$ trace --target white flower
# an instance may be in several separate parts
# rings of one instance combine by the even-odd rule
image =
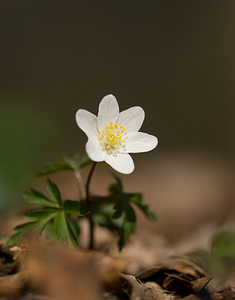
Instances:
[[[104,161],[117,171],[124,174],[128,174],[134,171],[134,161],[128,153],[148,152],[157,146],[158,142],[157,137],[139,131],[139,130],[143,123],[145,115],[144,110],[139,106],[132,107],[119,113],[119,106],[116,98],[112,95],[106,95],[99,104],[98,117],[86,110],[79,109],[76,114],[76,121],[80,129],[84,131],[88,138],[86,146],[86,151],[91,160],[98,162]]]

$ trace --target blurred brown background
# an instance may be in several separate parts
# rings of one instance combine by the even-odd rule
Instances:
[[[140,105],[145,109],[146,117],[142,130],[156,135],[159,139],[159,147],[151,153],[135,156],[136,163],[142,159],[151,164],[150,158],[156,160],[168,153],[198,151],[233,161],[235,154],[234,130],[235,126],[235,87],[234,83],[235,71],[235,1],[229,1],[98,1],[61,1],[1,0],[0,5],[0,35],[1,39],[0,54],[0,192],[1,208],[15,198],[18,191],[26,184],[28,176],[34,173],[41,164],[54,158],[57,154],[84,151],[85,135],[77,127],[74,116],[78,108],[85,108],[96,114],[100,100],[107,94],[111,93],[116,96],[122,110],[134,105]],[[141,177],[141,164],[136,172]]]

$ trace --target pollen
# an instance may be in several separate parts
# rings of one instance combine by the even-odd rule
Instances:
[[[108,151],[118,150],[118,146],[119,147],[125,143],[127,138],[127,133],[125,128],[121,125],[118,125],[116,122],[113,126],[113,122],[110,122],[109,124],[104,127],[106,128],[102,130],[100,135],[99,138],[100,142],[102,143],[102,147]],[[124,139],[123,137],[124,135]]]

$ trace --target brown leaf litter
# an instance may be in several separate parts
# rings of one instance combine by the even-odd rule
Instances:
[[[173,257],[167,258],[157,265],[145,270],[134,276],[130,274],[125,274],[128,261],[123,259],[113,258],[106,254],[100,252],[94,251],[89,252],[77,249],[71,249],[67,247],[56,244],[36,244],[23,248],[16,248],[8,249],[1,243],[0,252],[0,297],[19,299],[23,300],[30,299],[44,299],[73,300],[77,299],[88,300],[121,300],[125,299],[134,300],[177,300],[181,299],[188,300],[229,300],[235,299],[235,274],[232,274],[225,282],[221,288],[215,283],[211,275],[189,257],[185,256]],[[30,298],[32,294],[37,295],[37,298]],[[48,296],[53,298],[44,298]]]

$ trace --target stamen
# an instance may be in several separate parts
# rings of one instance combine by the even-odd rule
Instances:
[[[121,125],[119,126],[116,122],[113,126],[113,122],[110,122],[108,126],[107,124],[105,127],[105,131],[103,128],[102,132],[101,130],[102,134],[100,134],[99,138],[102,143],[102,146],[103,148],[109,150],[107,151],[112,151],[118,148],[124,142],[126,142],[127,136],[127,132],[124,133],[125,128]],[[122,135],[119,135],[123,132],[125,136],[125,138],[124,139]],[[119,130],[117,131],[118,128],[120,128],[120,132]]]

